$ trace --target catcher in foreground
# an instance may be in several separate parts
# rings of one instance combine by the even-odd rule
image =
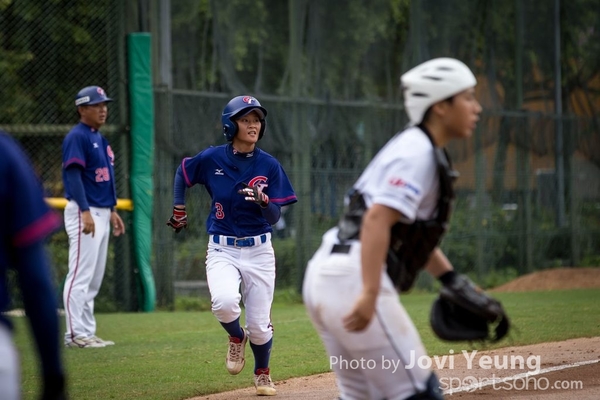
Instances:
[[[427,358],[427,353],[413,323],[400,302],[398,294],[411,288],[418,273],[423,268],[442,282],[443,288],[433,309],[432,320],[435,333],[448,340],[473,340],[487,337],[488,323],[501,321],[493,339],[500,339],[508,329],[508,321],[500,304],[476,288],[465,277],[455,273],[451,264],[438,246],[447,228],[454,193],[453,182],[456,177],[444,148],[450,140],[471,137],[482,108],[475,97],[476,79],[468,67],[460,61],[449,58],[437,58],[418,66],[401,76],[405,105],[411,125],[393,137],[371,161],[346,197],[346,210],[338,225],[324,234],[321,245],[308,264],[304,281],[303,296],[310,318],[324,343],[329,356],[330,366],[335,372],[341,399],[380,399],[395,400],[442,399],[443,395],[436,374],[417,363],[412,369],[407,364],[410,359]]]

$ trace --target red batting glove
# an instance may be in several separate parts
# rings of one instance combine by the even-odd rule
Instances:
[[[187,228],[187,214],[185,208],[184,209],[173,207],[173,214],[166,224],[174,229],[176,233],[179,233],[183,228]]]

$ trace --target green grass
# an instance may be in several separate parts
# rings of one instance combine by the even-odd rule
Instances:
[[[160,400],[183,399],[252,385],[253,354],[247,346],[247,367],[240,375],[232,376],[224,369],[227,336],[210,312],[156,312],[150,313],[97,314],[98,336],[118,342],[115,346],[98,349],[64,349],[63,356],[68,373],[70,397],[77,400],[98,399],[155,399]],[[498,344],[485,346],[478,344],[441,342],[433,336],[428,321],[429,311],[434,295],[417,293],[402,296],[403,303],[420,331],[425,345],[431,355],[447,354],[451,350],[493,348],[600,335],[600,309],[597,305],[600,298],[600,290],[573,290],[565,291],[494,294],[504,305],[512,320],[514,328],[509,337]],[[329,371],[329,362],[323,346],[306,315],[303,305],[291,302],[293,296],[285,295],[274,305],[272,315],[275,327],[275,336],[271,364],[274,380],[320,373]],[[35,399],[38,389],[37,362],[25,318],[15,318],[17,347],[21,351],[24,399]]]

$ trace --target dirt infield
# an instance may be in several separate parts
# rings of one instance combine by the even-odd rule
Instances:
[[[589,268],[560,268],[544,270],[524,275],[510,282],[490,290],[490,292],[520,292],[529,291],[554,290],[600,288],[600,267],[593,267]]]
[[[581,338],[564,341],[467,353],[455,354],[447,359],[441,369],[432,364],[439,377],[447,399],[471,400],[476,398],[501,399],[567,400],[571,399],[584,400],[600,399],[600,336],[589,338]],[[493,291],[525,291],[582,288],[600,288],[600,268],[559,268],[526,275],[499,287]],[[335,399],[338,395],[333,372],[311,376],[276,381],[278,399]],[[196,397],[189,400],[221,400],[256,399],[254,387],[211,395]]]

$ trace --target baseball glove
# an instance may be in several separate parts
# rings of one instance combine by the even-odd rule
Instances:
[[[510,323],[507,315],[500,302],[485,293],[464,275],[457,275],[453,281],[442,287],[439,295],[434,302],[431,310],[430,319],[431,326],[434,332],[440,339],[450,341],[474,341],[479,340],[496,342],[502,339],[509,331]]]

